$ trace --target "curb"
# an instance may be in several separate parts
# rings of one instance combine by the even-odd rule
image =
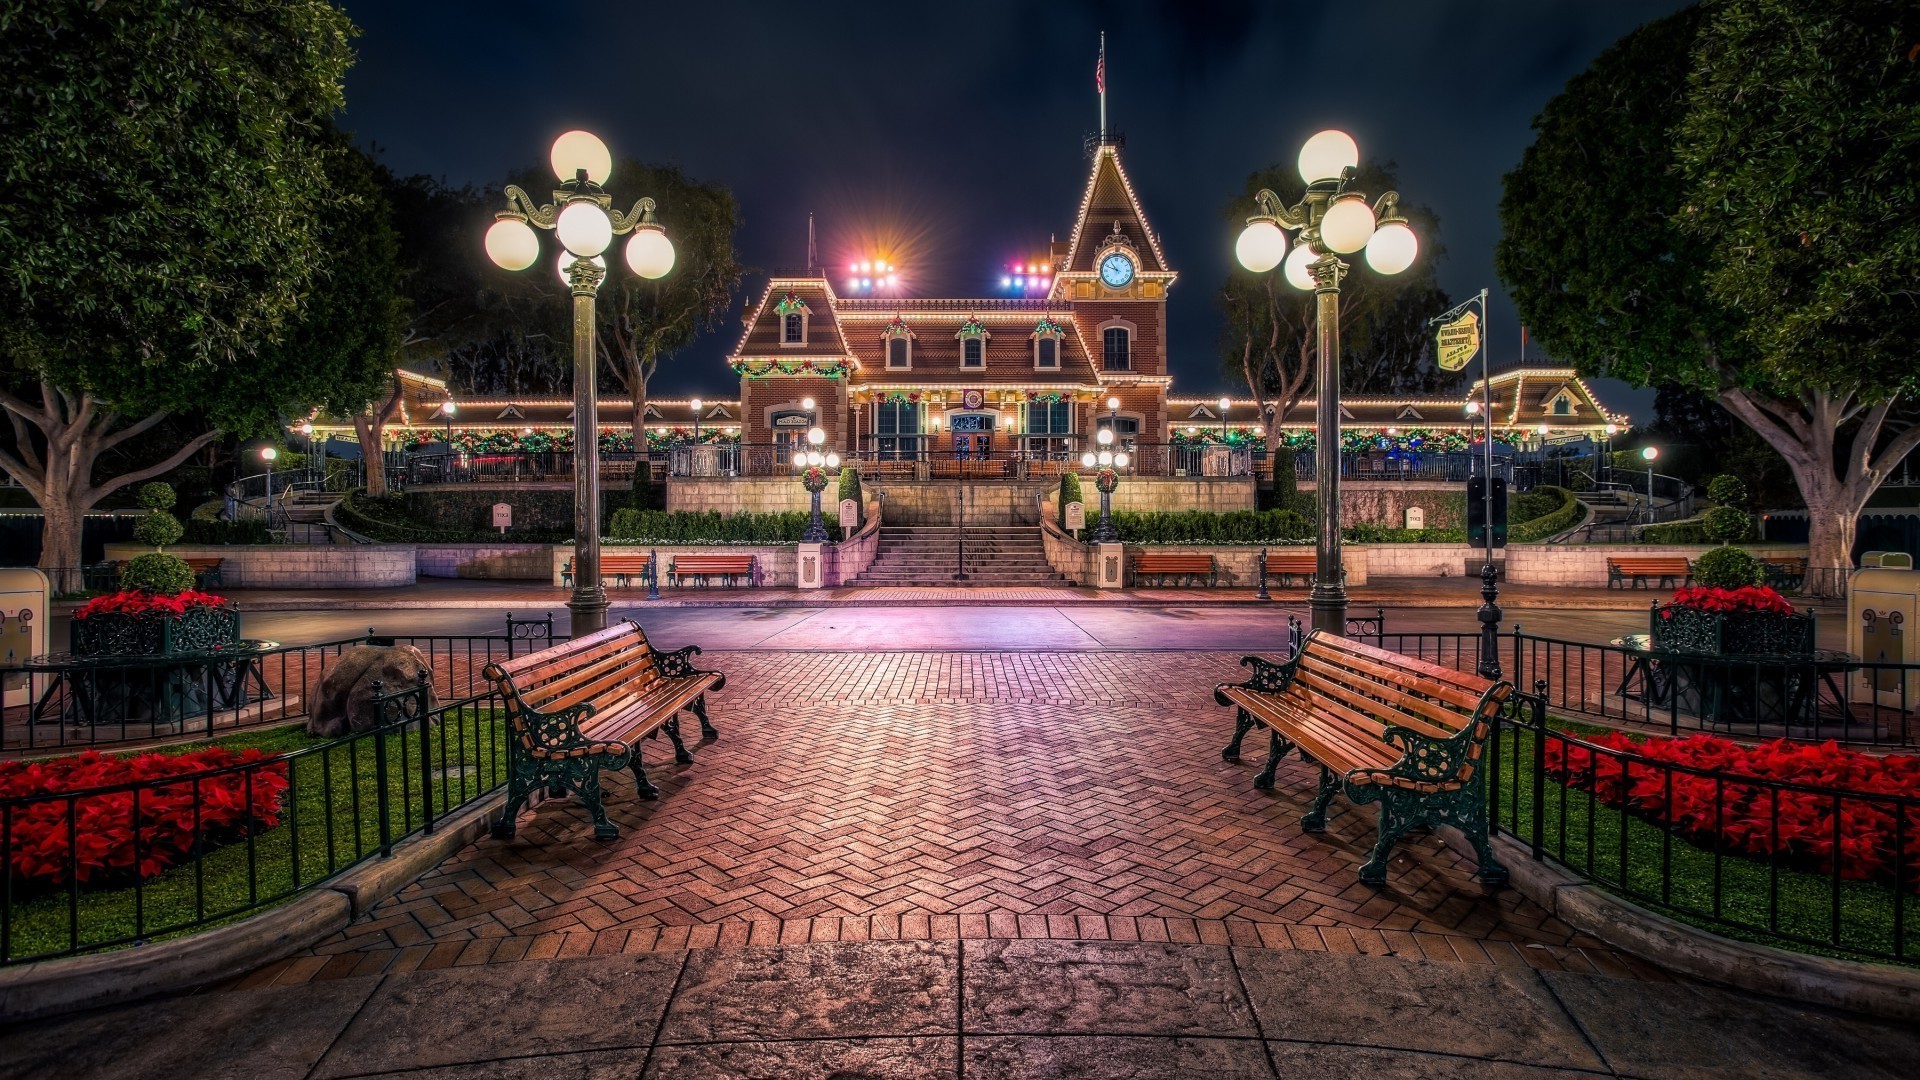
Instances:
[[[1510,870],[1510,885],[1571,927],[1678,974],[1737,989],[1896,1020],[1920,1021],[1920,970],[1805,954],[1723,937],[1638,906],[1545,861],[1534,861],[1529,848],[1508,836],[1497,835],[1492,839],[1498,856]],[[1454,851],[1472,860],[1473,849],[1456,829],[1437,830]]]
[[[243,975],[338,933],[371,907],[485,834],[505,804],[502,791],[442,822],[431,835],[414,836],[396,846],[391,857],[367,862],[283,905],[228,925],[158,943],[0,968],[0,1023],[11,1023],[110,1005],[124,1004],[160,994],[183,991]]]

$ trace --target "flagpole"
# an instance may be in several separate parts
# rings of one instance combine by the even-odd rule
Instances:
[[[1099,83],[1100,122],[1099,127],[1102,145],[1106,141],[1107,123],[1106,96],[1104,74],[1104,57],[1105,53],[1104,30],[1100,35],[1100,45],[1099,68],[1101,76]]]

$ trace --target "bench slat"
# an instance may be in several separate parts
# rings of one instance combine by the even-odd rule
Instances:
[[[1309,668],[1319,669],[1342,667],[1354,672],[1360,677],[1385,688],[1400,687],[1411,689],[1430,699],[1436,699],[1469,712],[1479,703],[1481,691],[1461,687],[1450,680],[1442,681],[1415,670],[1398,670],[1386,663],[1360,653],[1328,648],[1321,655],[1307,657]]]
[[[1383,734],[1385,724],[1398,724],[1435,739],[1448,739],[1466,725],[1464,718],[1443,706],[1372,683],[1356,686],[1328,677],[1326,670],[1303,666],[1297,678],[1319,694],[1339,701],[1353,711],[1374,716],[1379,721],[1376,736]]]
[[[1321,635],[1329,639],[1324,646],[1357,657],[1369,660],[1391,672],[1395,682],[1400,681],[1406,672],[1412,672],[1444,684],[1449,684],[1471,695],[1475,702],[1488,687],[1489,681],[1471,673],[1459,671],[1419,658],[1397,653],[1351,638]]]
[[[658,678],[657,668],[646,650],[637,649],[602,659],[589,666],[577,669],[541,687],[542,691],[555,691],[543,703],[533,706],[543,712],[555,712],[589,701],[604,699],[611,701],[621,700],[643,690]]]
[[[488,666],[504,675],[515,676],[532,669],[566,665],[569,660],[582,654],[622,647],[621,639],[639,633],[637,626],[624,622],[579,638],[507,660],[494,661]]]

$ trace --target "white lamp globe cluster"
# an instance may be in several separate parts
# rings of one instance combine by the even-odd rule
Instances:
[[[1251,220],[1236,241],[1236,258],[1249,272],[1264,273],[1279,265],[1288,284],[1305,291],[1316,287],[1309,267],[1323,254],[1350,254],[1364,251],[1369,267],[1382,275],[1394,275],[1410,267],[1418,254],[1418,238],[1403,220],[1377,221],[1374,211],[1359,193],[1339,195],[1324,212],[1318,225],[1318,245],[1298,243],[1290,250],[1286,231],[1279,223],[1264,215]],[[1298,158],[1299,173],[1308,186],[1336,182],[1359,163],[1358,146],[1349,134],[1336,130],[1325,130],[1314,135],[1303,145]]]
[[[1125,469],[1130,462],[1130,456],[1124,451],[1115,452],[1111,448],[1115,438],[1114,433],[1110,428],[1101,428],[1096,434],[1096,441],[1100,448],[1097,453],[1092,451],[1085,452],[1081,457],[1081,463],[1084,468],[1093,468],[1097,465],[1102,468],[1111,467]]]
[[[590,258],[603,269],[607,264],[602,255],[613,245],[613,222],[591,190],[581,190],[560,209],[553,228],[564,250],[558,265],[563,282],[568,281],[567,270],[576,259]],[[603,184],[611,175],[612,159],[605,143],[588,131],[574,130],[562,134],[552,145],[549,162],[562,182],[578,180],[582,175],[593,185]],[[516,271],[530,267],[539,257],[539,241],[533,228],[516,214],[499,218],[487,231],[484,246],[490,259],[505,270]],[[675,264],[675,250],[662,228],[649,217],[633,228],[624,253],[630,271],[650,281],[665,276]]]
[[[833,450],[821,451],[827,436],[823,429],[817,426],[807,432],[807,441],[811,448],[797,457],[802,468],[809,466],[836,469],[841,465],[841,457]]]

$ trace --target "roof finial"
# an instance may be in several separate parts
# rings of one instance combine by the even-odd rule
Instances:
[[[814,214],[810,211],[808,217],[807,268],[808,273],[811,274],[817,261],[817,252],[815,236]]]

